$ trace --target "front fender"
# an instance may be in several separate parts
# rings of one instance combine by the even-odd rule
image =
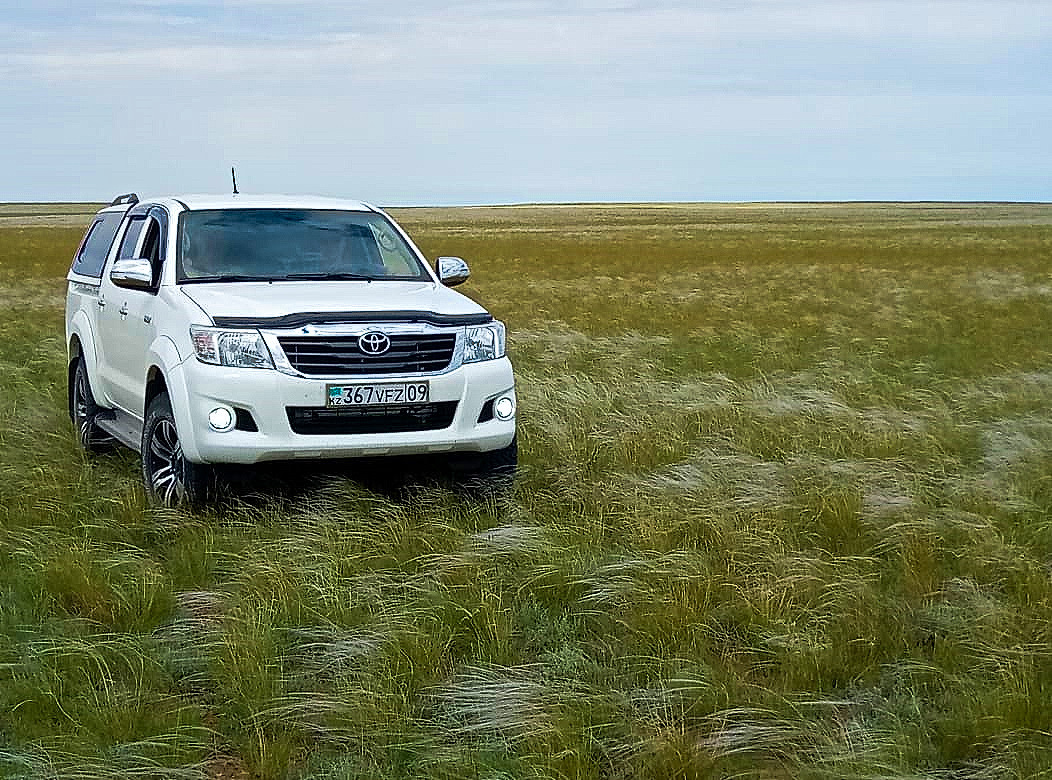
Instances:
[[[175,420],[181,446],[187,459],[192,462],[201,462],[201,458],[195,438],[195,433],[189,413],[189,396],[183,362],[175,343],[168,336],[159,336],[149,347],[149,371],[156,369],[160,371],[165,383]],[[147,379],[147,387],[150,379],[148,372]]]
[[[163,335],[155,338],[148,349],[147,358],[149,367],[160,369],[165,378],[183,361],[173,340],[169,336]]]

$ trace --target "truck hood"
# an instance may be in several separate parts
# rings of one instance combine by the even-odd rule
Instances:
[[[432,315],[443,324],[470,324],[490,320],[488,313],[474,301],[444,286],[429,282],[405,281],[363,282],[359,281],[299,282],[229,282],[180,285],[180,290],[199,306],[217,325],[254,327],[297,327],[311,323],[382,319],[393,320],[411,319],[420,315]]]

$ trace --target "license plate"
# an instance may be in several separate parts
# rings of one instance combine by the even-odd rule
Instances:
[[[414,383],[380,384],[331,385],[327,386],[327,406],[332,407],[424,403],[429,401],[429,382],[416,382]]]

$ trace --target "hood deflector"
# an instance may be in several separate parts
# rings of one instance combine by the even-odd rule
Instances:
[[[401,322],[419,322],[439,326],[458,326],[486,324],[493,321],[493,316],[487,313],[450,315],[423,311],[373,311],[371,312],[346,312],[296,313],[270,318],[238,317],[212,317],[216,326],[223,327],[284,329],[300,327],[311,324]]]

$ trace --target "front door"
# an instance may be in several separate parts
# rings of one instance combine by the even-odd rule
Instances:
[[[157,300],[157,291],[163,259],[165,220],[152,213],[132,214],[116,259],[148,258],[154,270],[154,286],[149,290],[122,288],[112,282],[107,271],[101,281],[100,293],[105,302],[99,318],[101,352],[100,375],[104,391],[110,403],[140,419],[144,417],[144,405],[148,350],[156,335],[156,327],[153,321]]]

